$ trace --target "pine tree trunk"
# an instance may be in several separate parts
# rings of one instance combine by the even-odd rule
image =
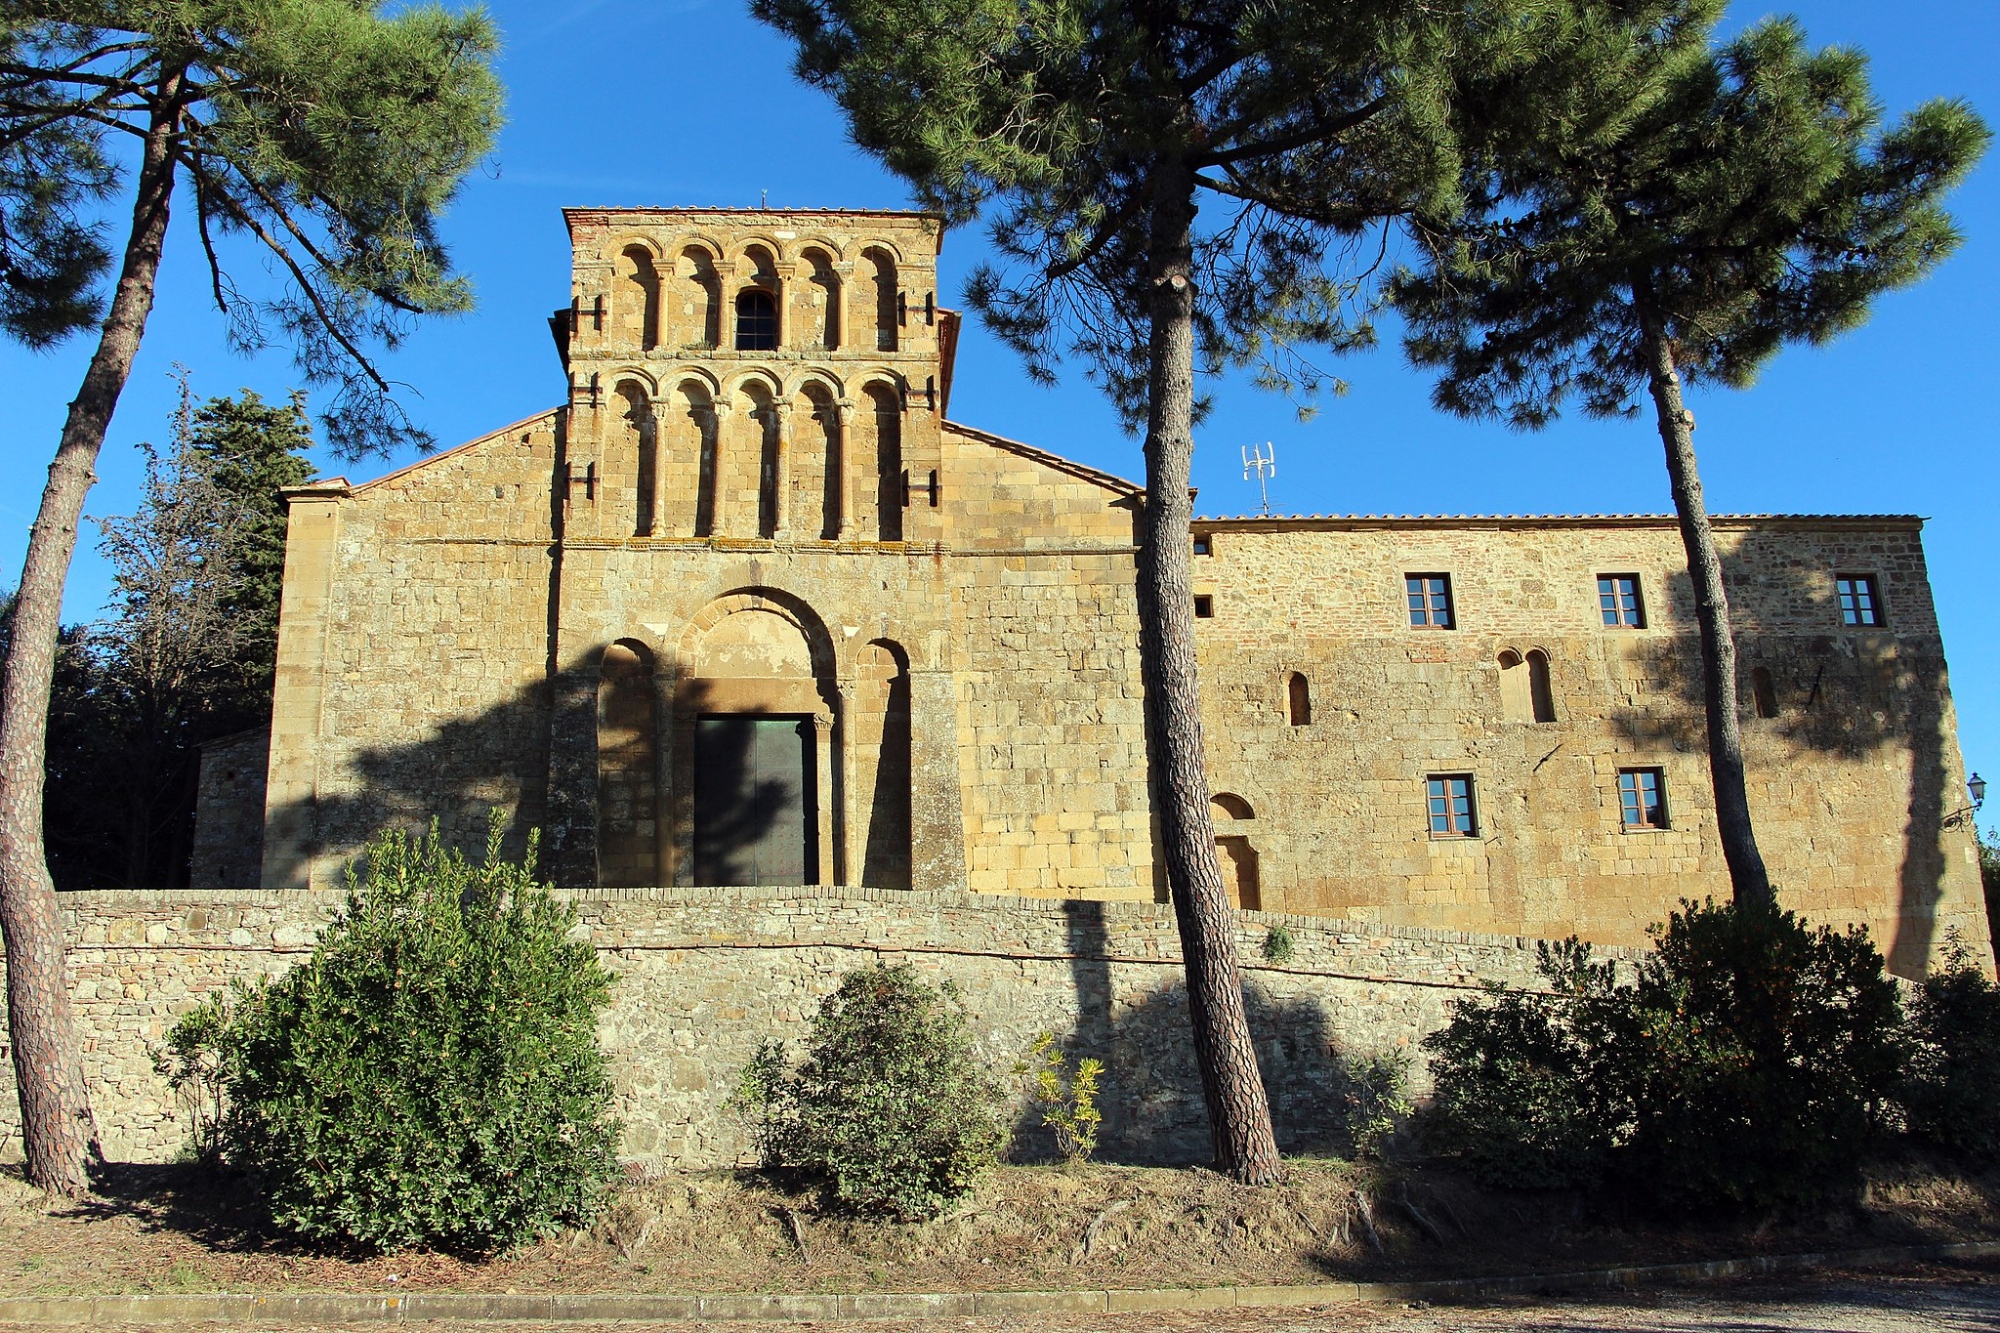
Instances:
[[[1720,558],[1704,502],[1692,443],[1693,415],[1685,406],[1672,348],[1660,317],[1647,293],[1635,292],[1648,362],[1650,384],[1696,604],[1709,757],[1718,833],[1731,878],[1734,902],[1740,907],[1773,905],[1775,894],[1756,841],[1748,804],[1739,718],[1736,654]]]
[[[1138,583],[1142,670],[1151,738],[1154,795],[1161,827],[1161,847],[1183,948],[1191,1024],[1218,1169],[1246,1184],[1274,1184],[1282,1175],[1266,1095],[1249,1032],[1235,943],[1235,916],[1225,894],[1214,840],[1200,716],[1190,563],[1193,349],[1192,226],[1195,210],[1191,172],[1176,159],[1159,165],[1151,218],[1151,314],[1149,419],[1145,450],[1147,489]]]
[[[96,349],[69,413],[28,544],[0,703],[0,936],[6,947],[9,1028],[20,1103],[27,1179],[50,1193],[74,1197],[88,1190],[87,1164],[97,1153],[95,1127],[78,1055],[65,967],[65,941],[42,836],[48,712],[63,593],[85,497],[95,480],[94,465],[139,345],[151,306],[174,182],[174,140],[182,110],[182,75],[174,71],[162,79],[142,155],[132,225],[115,294]]]

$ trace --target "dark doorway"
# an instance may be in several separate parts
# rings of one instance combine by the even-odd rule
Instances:
[[[817,882],[816,769],[813,750],[815,731],[810,718],[727,714],[698,718],[694,762],[694,877],[696,885],[799,885]]]

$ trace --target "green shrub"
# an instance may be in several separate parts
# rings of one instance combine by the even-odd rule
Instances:
[[[1080,1057],[1073,1074],[1067,1074],[1067,1061],[1052,1032],[1040,1033],[1026,1060],[1016,1066],[1016,1073],[1027,1077],[1031,1099],[1042,1114],[1042,1125],[1052,1130],[1066,1163],[1073,1166],[1086,1162],[1095,1150],[1103,1117],[1097,1103],[1103,1062],[1093,1057]]]
[[[1400,1129],[1414,1107],[1409,1094],[1410,1059],[1402,1050],[1377,1055],[1351,1058],[1345,1062],[1345,1123],[1356,1160],[1380,1160],[1391,1137]]]
[[[861,1213],[915,1220],[934,1216],[969,1191],[996,1159],[1004,1141],[1000,1088],[974,1057],[965,1011],[954,986],[928,987],[909,966],[874,966],[850,972],[815,1015],[802,1064],[792,1065],[781,1043],[763,1044],[744,1071],[734,1102],[749,1114],[767,1165],[795,1170],[822,1184],[837,1204]]]
[[[1613,966],[1591,962],[1589,948],[1573,938],[1558,944],[1540,943],[1538,969],[1551,988],[1546,992],[1508,991],[1492,983],[1483,1001],[1455,1003],[1449,1023],[1422,1043],[1432,1053],[1433,1098],[1418,1122],[1426,1144],[1459,1157],[1480,1181],[1501,1188],[1592,1188],[1601,1182],[1614,1139],[1614,1124],[1600,1078],[1610,1046],[1598,1026],[1613,988]]]
[[[568,939],[576,915],[533,879],[534,841],[520,866],[501,859],[497,816],[482,867],[441,845],[435,828],[423,839],[388,832],[369,845],[358,874],[350,869],[348,901],[306,961],[274,983],[245,993],[220,1038],[228,1098],[223,1130],[229,1158],[251,1175],[278,1227],[311,1242],[387,1252],[420,1245],[489,1253],[588,1218],[617,1169],[610,1089],[595,1027],[613,981],[588,944]]]
[[[1270,927],[1261,946],[1261,954],[1267,961],[1281,966],[1290,963],[1294,958],[1296,950],[1295,940],[1289,929],[1281,922]]]
[[[1909,1027],[1910,1058],[1901,1099],[1911,1133],[1987,1165],[2000,1160],[2000,988],[1978,971],[1960,939],[1948,941],[1944,968],[1926,978],[1913,1002]]]
[[[1583,1186],[1615,1182],[1627,1193],[1679,1211],[1732,1211],[1806,1202],[1850,1182],[1899,1082],[1901,1005],[1866,930],[1810,929],[1792,912],[1684,903],[1663,928],[1633,983],[1621,985],[1576,942],[1544,952],[1542,969],[1553,985],[1549,996],[1502,996],[1456,1010],[1452,1024],[1429,1040],[1439,1089],[1432,1137],[1495,1184]]]
[[[161,1046],[152,1051],[152,1065],[174,1091],[190,1116],[190,1131],[182,1151],[182,1158],[211,1166],[220,1163],[224,1152],[223,1130],[226,1101],[227,1070],[222,1052],[234,999],[243,993],[239,988],[234,997],[228,992],[215,992],[180,1018]]]

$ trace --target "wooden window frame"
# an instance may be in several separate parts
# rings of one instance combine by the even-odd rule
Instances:
[[[1214,594],[1195,594],[1193,598],[1195,619],[1209,619],[1214,618]]]
[[[734,304],[735,335],[733,341],[734,351],[779,351],[782,325],[776,295],[759,287],[745,287],[737,293]],[[768,346],[747,346],[745,342],[745,318],[761,322],[768,317]],[[744,303],[751,298],[760,298],[768,307],[766,311],[753,314],[744,311]],[[759,332],[752,340],[761,341],[764,334]]]
[[[1852,629],[1880,629],[1886,624],[1879,577],[1871,573],[1835,573],[1836,601],[1840,610],[1842,627]]]
[[[1475,839],[1480,835],[1475,776],[1467,772],[1430,773],[1425,776],[1426,824],[1430,837],[1435,840]]]
[[[1450,572],[1429,571],[1404,574],[1404,607],[1411,629],[1450,631],[1458,629],[1454,592]],[[1438,610],[1433,601],[1440,597],[1442,601],[1442,620],[1437,619]],[[1434,582],[1438,586],[1434,593],[1431,586]],[[1419,598],[1423,604],[1420,608],[1416,603]]]
[[[1192,555],[1198,557],[1209,557],[1213,555],[1213,534],[1205,532],[1194,533],[1191,539],[1191,545]]]
[[[1621,830],[1637,833],[1664,831],[1671,827],[1664,770],[1657,766],[1619,768],[1617,776]],[[1650,779],[1652,801],[1650,812],[1644,802],[1646,779]]]
[[[1644,629],[1648,625],[1641,576],[1636,573],[1607,573],[1596,575],[1600,616],[1603,627],[1610,629]],[[1626,581],[1630,583],[1630,620],[1624,603],[1625,595],[1620,585]]]

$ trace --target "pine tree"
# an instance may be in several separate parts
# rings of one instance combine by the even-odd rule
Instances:
[[[1094,0],[753,0],[752,12],[796,41],[799,77],[835,96],[858,143],[911,183],[920,201],[960,224],[986,213],[1004,265],[975,272],[966,299],[1045,381],[1065,354],[1079,356],[1144,440],[1147,491],[1138,566],[1140,641],[1161,852],[1185,954],[1192,1028],[1219,1167],[1247,1182],[1273,1181],[1281,1171],[1245,1014],[1231,918],[1217,862],[1202,745],[1189,560],[1193,430],[1204,408],[1196,377],[1254,363],[1264,384],[1310,397],[1326,380],[1300,349],[1343,350],[1369,342],[1361,242],[1403,213],[1451,214],[1460,188],[1453,111],[1464,91],[1503,72],[1578,51],[1577,36],[1598,26],[1645,31],[1689,7],[1674,0],[1466,0],[1445,6],[1378,0],[1118,4]]]
[[[1750,819],[1738,720],[1736,659],[1723,572],[1700,484],[1683,384],[1746,387],[1786,343],[1823,343],[1863,322],[1876,295],[1921,279],[1955,249],[1959,238],[1940,200],[1976,163],[1991,136],[1965,103],[1929,101],[1886,131],[1860,53],[1838,48],[1809,53],[1793,21],[1763,22],[1717,50],[1704,22],[1671,43],[1628,48],[1617,76],[1599,85],[1577,83],[1516,104],[1534,115],[1502,115],[1467,129],[1466,210],[1419,226],[1426,262],[1395,284],[1413,362],[1440,371],[1435,403],[1458,416],[1501,418],[1521,430],[1544,426],[1572,396],[1593,416],[1628,416],[1649,396],[1663,445],[1696,605],[1709,758],[1722,848],[1738,904],[1776,900]]]
[[[428,440],[396,407],[369,348],[396,346],[416,314],[461,312],[471,304],[467,282],[452,275],[435,224],[461,179],[491,146],[499,115],[492,26],[478,10],[454,16],[435,6],[393,7],[370,0],[7,0],[0,15],[0,223],[31,224],[0,247],[0,329],[40,346],[97,324],[98,344],[69,412],[27,548],[0,702],[0,932],[7,944],[9,1017],[29,1181],[58,1194],[82,1192],[95,1134],[76,1052],[63,964],[64,944],[43,842],[44,750],[62,594],[95,461],[145,330],[177,182],[187,184],[212,289],[239,347],[261,347],[275,331],[292,344],[307,382],[333,385],[326,426],[329,444],[345,454]],[[95,293],[111,259],[85,209],[117,180],[103,144],[122,133],[137,155],[129,224],[108,310]],[[243,242],[282,276],[279,295],[255,301],[230,278],[220,241]]]

